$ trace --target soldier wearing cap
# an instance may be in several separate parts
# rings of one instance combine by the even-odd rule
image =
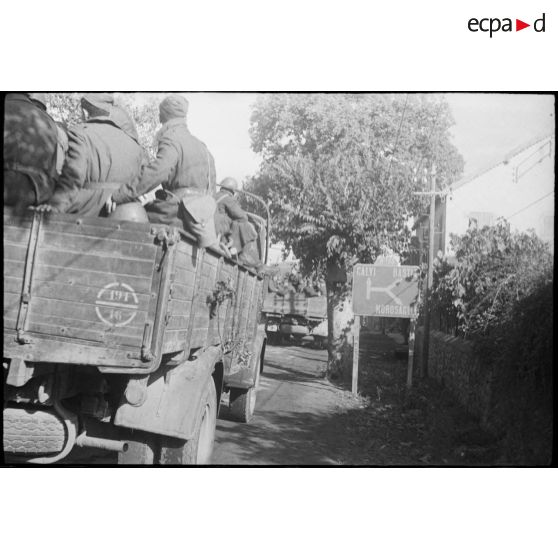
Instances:
[[[157,134],[158,151],[156,159],[146,166],[139,181],[129,181],[118,189],[107,202],[107,209],[110,213],[118,205],[136,200],[162,185],[163,189],[171,192],[180,199],[187,192],[215,193],[215,167],[214,160],[204,143],[191,134],[187,125],[188,102],[183,96],[174,94],[166,97],[159,105],[159,118],[162,125]],[[177,205],[173,196],[172,200],[158,199],[146,206],[151,222],[171,223],[176,219]]]
[[[3,160],[4,172],[4,205],[13,207],[16,213],[22,213],[28,206],[43,203],[51,197],[57,177],[56,167],[58,134],[56,123],[46,112],[45,99],[38,103],[31,98],[32,94],[23,93],[21,94],[8,94],[5,99]]]
[[[68,150],[64,166],[52,199],[48,205],[38,208],[45,210],[54,209],[61,212],[74,213],[87,216],[99,216],[112,190],[122,183],[130,182],[138,179],[146,159],[145,150],[139,145],[133,121],[123,108],[115,104],[113,95],[109,93],[87,93],[81,99],[81,106],[85,122],[72,127],[68,131]]]

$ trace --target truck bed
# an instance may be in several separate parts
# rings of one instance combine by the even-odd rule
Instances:
[[[255,332],[257,312],[253,305],[261,304],[261,278],[218,253],[198,248],[195,240],[183,231],[167,226],[60,215],[14,217],[4,213],[4,357],[32,362],[48,362],[99,366],[105,372],[139,373],[153,371],[163,355],[227,341],[238,335],[249,337]],[[208,302],[218,281],[226,281],[237,294],[234,300],[226,300],[213,316]],[[254,296],[259,287],[260,295]]]

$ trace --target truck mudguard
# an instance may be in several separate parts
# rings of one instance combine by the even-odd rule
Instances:
[[[240,388],[248,389],[254,386],[257,378],[258,368],[261,362],[262,350],[265,344],[266,336],[263,323],[258,329],[252,346],[253,348],[249,363],[247,365],[243,365],[233,360],[228,373],[225,377],[225,383],[227,387]],[[234,359],[232,355],[227,355],[230,359]]]
[[[153,374],[145,388],[144,396],[128,402],[125,396],[116,414],[115,421],[116,425],[187,440],[193,436],[195,428],[195,420],[199,413],[202,402],[199,397],[205,383],[210,380],[217,364],[222,358],[221,348],[217,347],[209,347],[198,352],[194,358],[177,365],[163,365],[157,373]],[[221,392],[221,386],[217,386],[217,393]]]

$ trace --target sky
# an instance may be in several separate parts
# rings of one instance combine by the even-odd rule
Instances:
[[[452,129],[454,144],[462,154],[465,160],[465,174],[471,173],[497,159],[504,156],[516,147],[541,134],[554,131],[554,99],[552,95],[512,94],[445,94],[456,122]]]
[[[543,133],[554,131],[554,100],[552,95],[459,93],[447,93],[446,97],[450,105],[456,123],[452,128],[453,142],[465,158],[465,174],[471,173],[507,153],[516,147]],[[259,94],[245,93],[187,93],[190,104],[188,121],[192,133],[206,143],[216,159],[218,180],[230,175],[241,181],[258,170],[259,158],[251,151],[249,133],[251,109]]]
[[[186,95],[190,103],[188,121],[191,132],[205,142],[215,159],[218,181],[230,175],[240,181],[253,174],[257,171],[259,164],[259,158],[251,151],[249,132],[251,108],[257,97],[257,94],[227,93],[192,93]]]

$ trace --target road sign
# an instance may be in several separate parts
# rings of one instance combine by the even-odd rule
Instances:
[[[353,294],[352,298],[353,310],[356,315],[401,318],[416,318],[419,290],[418,286],[419,268],[415,266],[390,266],[362,264],[356,264],[353,270]]]

